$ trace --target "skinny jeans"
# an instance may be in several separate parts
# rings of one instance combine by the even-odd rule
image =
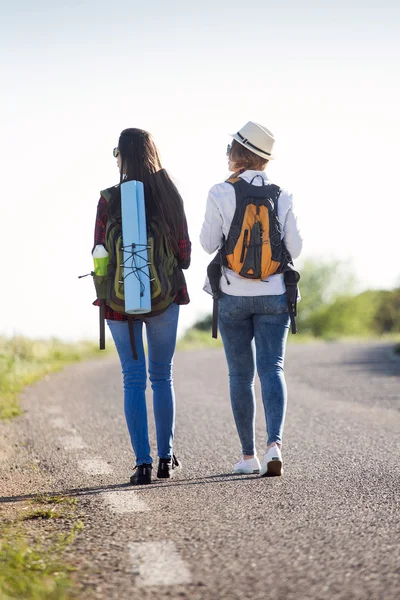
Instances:
[[[176,343],[179,312],[179,305],[172,303],[165,312],[158,316],[149,318],[146,324],[146,328],[148,348],[148,371],[153,393],[153,405],[156,429],[158,457],[167,459],[172,458],[175,420],[175,397],[173,383],[173,359]],[[143,320],[135,320],[133,324],[138,360],[134,360],[131,345],[127,321],[107,320],[120,360],[122,369],[124,390],[124,406],[126,421],[136,459],[136,465],[152,463],[148,431],[148,422],[145,391],[147,384],[147,373],[146,358],[143,343]]]
[[[286,344],[290,321],[288,311],[286,295],[247,296],[236,296],[221,294],[219,301],[219,326],[229,370],[230,395],[233,414],[242,448],[242,453],[248,455],[256,454],[255,441],[255,399],[254,386],[256,367],[261,384],[262,398],[265,414],[267,434],[266,439],[268,445],[274,442],[281,443],[287,402],[287,391],[284,373],[284,360]]]

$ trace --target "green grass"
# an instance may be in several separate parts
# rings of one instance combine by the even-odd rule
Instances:
[[[21,513],[20,519],[23,521],[41,519],[54,519],[63,517],[67,515],[72,515],[77,505],[77,499],[72,497],[62,496],[54,496],[42,494],[39,494],[31,500],[31,505],[32,507],[30,511],[25,513]]]
[[[15,520],[3,528],[0,532],[0,599],[49,600],[66,600],[72,597],[73,583],[70,575],[74,569],[64,562],[63,555],[68,546],[73,542],[78,532],[83,529],[83,523],[76,518],[76,498],[60,496],[38,495],[29,504],[21,510]],[[53,529],[47,530],[40,526],[36,526],[35,522],[54,518],[72,520],[74,523],[67,533],[60,534]]]
[[[37,509],[26,513],[20,518],[24,521],[28,520],[43,519],[51,519],[63,517],[62,513],[55,510],[55,507],[52,508]]]
[[[43,494],[38,494],[32,501],[32,503],[37,504],[61,504],[73,506],[77,505],[77,499],[73,497],[57,496],[51,496]]]
[[[55,371],[60,370],[68,364],[98,355],[102,355],[94,342],[65,343],[55,339],[51,340],[32,340],[18,336],[11,338],[0,338],[0,419],[8,419],[21,414],[21,409],[18,397],[24,387]]]
[[[6,600],[11,599],[38,600],[66,600],[71,597],[69,592],[72,588],[71,573],[73,569],[63,562],[62,557],[65,550],[73,541],[77,533],[83,526],[81,522],[76,522],[68,533],[59,535],[52,542],[36,539],[32,541],[21,528],[13,526],[1,532],[0,551],[0,598]]]
[[[222,347],[222,342],[219,332],[217,340],[213,339],[211,335],[211,331],[201,331],[193,328],[188,330],[183,337],[178,340],[177,345],[177,350],[184,350],[208,347]]]

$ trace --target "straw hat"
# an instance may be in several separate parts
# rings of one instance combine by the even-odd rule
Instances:
[[[265,127],[255,122],[249,121],[245,126],[236,133],[230,135],[239,143],[255,154],[267,160],[273,159],[272,151],[275,140],[273,134]]]

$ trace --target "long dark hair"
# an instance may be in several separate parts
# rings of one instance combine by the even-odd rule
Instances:
[[[121,158],[120,182],[131,180],[141,181],[144,185],[145,203],[147,224],[155,223],[159,232],[168,240],[174,253],[178,254],[179,242],[185,218],[183,202],[179,192],[166,171],[162,168],[159,154],[151,134],[144,130],[135,128],[130,128],[122,131],[119,138],[118,147]],[[109,217],[115,220],[121,220],[121,196],[120,189],[118,185],[109,203],[108,208]]]

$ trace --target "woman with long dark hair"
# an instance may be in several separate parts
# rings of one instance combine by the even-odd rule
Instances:
[[[176,258],[174,280],[176,284],[176,297],[165,311],[158,315],[145,318],[148,348],[148,370],[153,392],[153,403],[156,427],[158,455],[159,459],[157,477],[169,478],[181,467],[173,452],[175,413],[175,400],[172,376],[172,365],[176,342],[179,306],[190,302],[182,269],[189,268],[191,248],[182,198],[166,171],[162,168],[159,154],[152,137],[147,131],[130,127],[120,134],[118,145],[114,152],[120,173],[120,182],[134,180],[144,182],[146,222],[155,224],[159,236]],[[145,393],[147,378],[147,368],[142,336],[143,319],[136,319],[133,323],[137,360],[133,356],[127,317],[124,313],[117,312],[105,305],[105,316],[120,358],[124,385],[124,405],[127,424],[136,460],[136,466],[130,481],[134,485],[151,483],[152,459],[150,451]],[[108,202],[102,195],[98,204],[95,231],[95,245],[104,244],[108,219],[121,222],[121,198],[120,185],[116,185]]]

